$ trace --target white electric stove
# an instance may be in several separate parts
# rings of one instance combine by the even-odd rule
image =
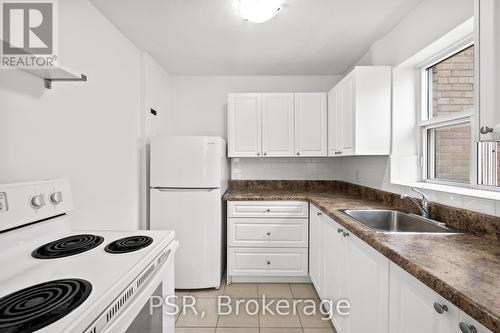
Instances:
[[[173,231],[108,231],[72,230],[69,218],[73,204],[68,180],[56,180],[0,186],[0,263],[0,333],[26,332],[62,332],[81,333],[120,332],[135,333],[174,332],[174,315],[170,314],[171,308],[161,301],[174,294],[174,256],[178,245]],[[150,307],[151,295],[156,295],[154,305]]]

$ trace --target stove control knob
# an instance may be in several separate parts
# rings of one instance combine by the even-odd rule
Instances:
[[[50,200],[52,204],[57,205],[63,201],[63,195],[61,191],[57,191],[59,192],[55,192],[50,195]]]
[[[33,196],[30,201],[32,207],[36,209],[38,209],[42,207],[46,204],[44,195],[43,194],[39,194]]]

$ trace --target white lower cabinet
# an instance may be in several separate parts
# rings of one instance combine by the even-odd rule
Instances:
[[[464,333],[493,333],[493,332],[489,330],[484,326],[462,311],[460,311],[460,315],[458,327],[459,327],[459,331],[457,332]]]
[[[298,201],[230,201],[227,206],[228,212],[227,237],[228,244],[227,253],[227,281],[230,285],[233,280],[237,282],[306,282],[308,275],[308,259],[309,236],[308,203]]]
[[[340,300],[347,300],[350,304],[350,315],[342,316],[335,312],[332,321],[338,333],[464,333],[493,333],[387,258],[311,204],[310,209],[310,277],[321,299],[331,301],[335,304]]]
[[[311,205],[310,207],[309,224],[309,245],[310,243],[309,252],[309,276],[319,296],[322,297],[324,292],[323,283],[323,256],[324,252],[322,247],[323,229],[323,213],[317,208]]]
[[[390,322],[389,333],[419,333],[423,332],[434,333],[493,333],[474,320],[469,316],[397,265],[391,262],[390,267],[390,303],[389,314]]]
[[[324,294],[323,299],[332,300],[337,303],[340,299],[350,301],[350,314],[346,316],[341,316],[336,313],[333,318],[333,322],[337,329],[338,333],[361,333],[365,332],[384,333],[388,332],[388,316],[389,260],[330,218],[325,215],[323,227],[323,268]]]
[[[228,248],[228,274],[232,276],[256,276],[260,277],[277,276],[302,276],[307,275],[308,266],[307,253],[307,248]]]
[[[448,333],[457,332],[457,324],[459,317],[459,310],[454,306],[415,278],[394,263],[391,263],[390,308],[390,333],[418,333],[422,332],[437,333]]]

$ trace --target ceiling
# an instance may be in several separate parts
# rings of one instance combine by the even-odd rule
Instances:
[[[421,0],[283,0],[282,10],[274,19],[262,24],[254,24],[243,20],[238,13],[238,0],[92,0],[90,1],[133,42],[140,48],[150,53],[170,74],[185,75],[340,75],[361,58],[374,42],[388,32],[408,14]]]

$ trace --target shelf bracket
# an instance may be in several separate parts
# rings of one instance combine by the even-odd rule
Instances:
[[[46,89],[51,89],[52,85],[52,82],[61,81],[73,81],[82,82],[87,81],[87,79],[86,75],[81,74],[81,77],[79,78],[60,78],[44,79],[44,84]]]

